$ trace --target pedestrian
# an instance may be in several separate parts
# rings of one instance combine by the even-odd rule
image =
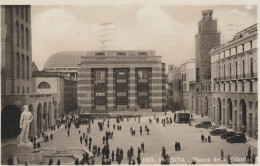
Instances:
[[[114,149],[112,152],[112,161],[114,161]]]
[[[178,147],[178,151],[182,150],[181,149],[181,147],[180,142],[177,143]]]
[[[141,164],[141,160],[139,155],[137,158],[137,162],[139,166]]]
[[[102,139],[103,139],[103,145],[105,143],[106,137],[104,135]]]
[[[79,165],[79,159],[78,157],[75,161],[75,165]]]
[[[8,165],[14,165],[14,162],[12,157],[10,156],[9,156],[7,161]]]
[[[140,126],[140,130],[138,131],[140,131],[140,135],[142,135],[142,126]]]
[[[141,151],[139,147],[138,148],[138,156],[140,156]]]
[[[70,130],[67,130],[67,134],[69,138],[70,135]]]
[[[115,124],[113,124],[113,128],[115,131]]]
[[[178,145],[176,140],[175,145],[175,151],[179,150],[178,149]]]
[[[256,157],[254,153],[252,156],[252,164],[255,164],[255,159]]]
[[[52,165],[53,163],[52,157],[51,159],[50,157],[48,165]]]
[[[79,131],[79,135],[81,133],[80,129]]]
[[[37,146],[36,142],[33,143],[34,149],[38,148],[37,147]]]
[[[53,140],[53,134],[51,133],[50,135],[50,139]]]
[[[205,138],[203,134],[202,133],[201,138],[202,143],[203,143]]]
[[[142,141],[141,147],[141,151],[142,149],[143,153],[145,153],[144,148],[144,143]]]
[[[37,144],[37,148],[40,148],[41,146],[39,141]]]
[[[248,151],[248,153],[247,158],[249,163],[251,163],[251,150],[249,146]]]
[[[83,131],[83,140],[85,137],[85,133]]]
[[[224,152],[222,148],[221,151],[221,161],[224,160]]]
[[[83,139],[81,135],[80,137],[80,142],[82,145],[82,139]]]
[[[88,144],[88,138],[85,138],[85,146],[89,145]]]
[[[132,165],[135,165],[135,160],[133,158],[132,163]]]
[[[228,157],[228,164],[231,164],[231,158],[229,154]]]
[[[60,165],[61,161],[60,163],[60,159],[58,159],[57,164],[58,165]]]
[[[211,138],[212,137],[208,136],[208,142],[211,143]]]

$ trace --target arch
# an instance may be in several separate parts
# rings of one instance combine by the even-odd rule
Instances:
[[[29,51],[29,32],[27,27],[26,30],[25,29],[26,32],[26,36],[25,34],[26,40],[26,50]]]
[[[45,82],[41,82],[38,86],[38,89],[50,89],[51,87],[49,83]]]
[[[19,44],[20,37],[19,28],[19,24],[17,20],[16,25],[16,46],[19,47],[20,43]]]
[[[29,57],[27,55],[26,60],[26,79],[29,80],[29,73],[30,75],[29,70]]]
[[[228,118],[227,125],[228,125],[232,124],[233,118],[233,109],[232,102],[230,98],[228,98],[227,101],[227,114]]]
[[[205,100],[205,116],[208,116],[208,99],[206,95]]]
[[[221,101],[219,97],[217,100],[217,104],[218,110],[217,108],[218,114],[217,118],[219,123],[221,124],[222,116],[222,110]]]
[[[1,137],[2,139],[14,137],[18,136],[20,133],[20,117],[22,112],[20,108],[15,105],[8,105],[2,109],[1,116]]]
[[[22,23],[21,28],[21,46],[23,50],[24,48],[24,27]]]
[[[53,111],[51,101],[49,101],[48,108],[48,129],[52,124],[53,126]]]
[[[16,54],[16,78],[20,78],[20,57],[18,51]]]
[[[239,106],[240,120],[240,129],[242,132],[246,132],[247,124],[247,116],[246,103],[244,99],[241,99],[240,102]]]
[[[48,112],[47,104],[48,103],[44,102],[43,109],[43,123],[44,131],[46,131],[48,127],[48,114],[47,116]]]

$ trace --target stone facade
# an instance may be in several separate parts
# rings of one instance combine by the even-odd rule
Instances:
[[[257,91],[258,93],[257,62],[257,24],[241,31],[234,36],[233,40],[212,49],[210,53],[211,54],[212,72],[211,86],[213,98],[213,112],[211,117],[214,121],[223,125],[231,127],[237,132],[246,132],[249,137],[257,138],[257,126],[258,104]]]
[[[135,111],[141,109],[151,109],[154,111],[164,111],[166,104],[165,72],[165,66],[161,61],[161,57],[155,55],[155,51],[138,50],[136,51],[119,50],[117,51],[91,51],[87,52],[87,55],[82,57],[78,75],[78,101],[80,109],[90,112],[104,112],[116,110],[130,110]]]

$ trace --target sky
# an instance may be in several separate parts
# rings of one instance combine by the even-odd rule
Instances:
[[[257,10],[256,6],[235,5],[205,6],[182,6],[166,5],[150,4],[142,5],[134,4],[132,5],[100,5],[96,6],[92,5],[56,6],[32,6],[31,11],[32,39],[32,50],[33,60],[41,71],[47,59],[54,54],[63,51],[85,51],[106,49],[107,50],[155,50],[158,56],[162,56],[162,60],[166,65],[173,64],[177,66],[190,60],[195,58],[195,36],[198,30],[198,22],[202,19],[201,10],[213,10],[213,18],[218,20],[218,31],[221,32],[221,44],[231,40],[236,33],[256,23],[257,23]]]

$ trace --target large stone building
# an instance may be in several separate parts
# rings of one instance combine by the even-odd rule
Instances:
[[[212,111],[211,117],[214,121],[225,126],[232,127],[237,132],[246,132],[249,137],[257,138],[257,132],[258,100],[257,95],[258,89],[257,66],[257,24],[249,27],[236,34],[232,40],[226,43],[213,48],[210,53],[211,55],[211,79],[212,83],[211,87],[213,96],[212,103],[213,113]]]
[[[189,109],[189,110],[193,111],[193,108],[194,104],[192,99],[193,93],[191,93],[191,84],[195,83],[196,79],[196,63],[195,59],[192,59],[185,63],[180,66],[181,82],[181,88],[183,104],[185,109]]]
[[[81,64],[78,73],[78,104],[82,111],[93,112],[108,112],[116,110],[126,110],[137,111],[141,109],[147,109],[155,111],[164,111],[166,103],[165,74],[165,64],[162,63],[161,56],[156,56],[154,51],[138,50],[134,51],[122,50],[116,51],[88,51],[86,56],[81,56]]]
[[[56,108],[56,97],[51,94],[40,94],[33,91],[32,86],[32,59],[31,36],[31,6],[1,6],[1,109],[2,107],[1,116],[1,123],[2,127],[1,134],[1,138],[7,138],[18,135],[20,131],[19,122],[21,113],[21,109],[23,105],[27,104],[34,117],[34,118],[31,124],[30,133],[32,135],[42,132],[55,123],[54,116],[54,111]]]
[[[192,101],[195,105],[195,110],[197,114],[208,116],[208,112],[210,111],[211,105],[211,90],[210,86],[211,82],[211,60],[210,55],[209,53],[211,49],[219,45],[220,45],[220,34],[217,29],[217,20],[212,19],[213,10],[205,10],[203,11],[202,12],[202,19],[198,24],[198,33],[195,37],[195,47],[196,69],[196,83],[191,85],[193,90],[195,90],[195,95],[192,95]]]

